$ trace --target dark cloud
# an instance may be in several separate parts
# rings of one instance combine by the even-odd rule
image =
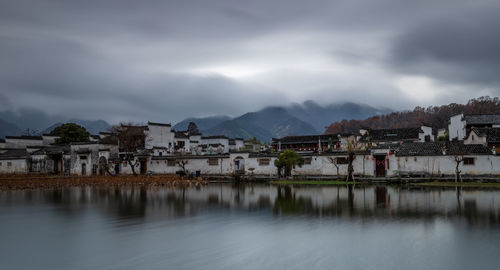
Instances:
[[[447,13],[440,17],[423,23],[405,32],[398,36],[394,45],[393,63],[396,68],[410,74],[420,74],[453,83],[478,84],[487,87],[498,87],[500,83],[500,33],[497,29],[500,25],[500,5],[496,4],[483,6]]]
[[[500,26],[499,5],[493,1],[439,0],[408,1],[390,0],[343,1],[319,0],[276,0],[232,1],[228,0],[142,1],[125,0],[93,1],[26,0],[0,1],[0,105],[7,109],[28,107],[42,110],[48,114],[91,119],[100,118],[110,121],[131,120],[177,121],[185,117],[212,114],[235,115],[267,106],[313,99],[323,104],[344,101],[352,101],[401,109],[416,105],[425,105],[455,101],[462,102],[477,95],[477,90],[489,89],[486,93],[498,93],[500,65],[500,37],[496,30]],[[409,94],[415,76],[428,88],[422,96]]]

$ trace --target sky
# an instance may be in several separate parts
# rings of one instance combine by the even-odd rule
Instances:
[[[348,101],[402,110],[420,106],[439,105],[454,102],[462,103],[479,96],[500,96],[500,0],[426,0],[414,1],[392,0],[335,1],[319,0],[255,0],[249,1],[227,0],[85,0],[0,0],[0,110],[39,109],[49,114],[88,119],[103,119],[110,122],[147,120],[167,122],[175,122],[190,116],[225,115],[235,116],[271,105],[281,105],[312,100],[324,105]]]

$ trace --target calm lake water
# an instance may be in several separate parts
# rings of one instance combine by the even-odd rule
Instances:
[[[0,269],[261,269],[500,269],[500,190],[413,188],[398,186],[357,186],[353,188],[339,187],[250,185],[212,184],[203,187],[177,188],[108,188],[102,187],[0,192]]]

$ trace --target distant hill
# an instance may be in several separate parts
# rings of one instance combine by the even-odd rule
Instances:
[[[345,103],[333,104],[326,106],[322,106],[312,101],[307,101],[301,104],[293,104],[289,106],[278,106],[268,107],[256,112],[247,113],[233,119],[225,117],[189,118],[175,125],[173,129],[180,130],[185,130],[189,122],[192,121],[196,123],[203,134],[210,135],[225,135],[229,137],[241,137],[246,139],[255,137],[262,141],[268,142],[273,137],[283,137],[289,135],[305,135],[322,133],[328,125],[335,121],[346,119],[361,119],[378,114],[382,114],[392,111],[388,109],[380,109],[364,105],[352,103]]]
[[[290,114],[311,125],[318,131],[322,132],[333,122],[345,119],[351,120],[352,119],[363,119],[371,116],[385,114],[391,112],[392,110],[385,108],[377,108],[366,105],[349,102],[343,103],[331,104],[326,106],[322,106],[312,101],[307,101],[301,104],[294,104],[286,108]]]
[[[60,122],[53,124],[39,133],[43,134],[48,133],[49,133],[54,129],[64,123],[75,123],[86,128],[87,131],[91,134],[97,134],[100,132],[104,132],[109,131],[110,127],[112,126],[105,121],[103,120],[87,120],[75,119],[71,119],[69,120],[64,122]]]
[[[0,111],[0,134],[9,135],[20,135],[28,129],[33,133],[40,134],[48,133],[56,127],[64,123],[73,122],[85,127],[90,134],[97,134],[101,131],[108,131],[111,127],[108,123],[102,120],[92,120],[72,119],[68,119],[62,116],[57,116],[49,115],[42,111],[37,109],[27,108],[22,108],[16,111]]]
[[[214,135],[221,134],[230,137],[240,137],[247,139],[255,137],[262,141],[268,142],[273,137],[281,137],[289,135],[304,135],[317,133],[313,126],[289,114],[285,108],[279,107],[268,107],[257,112],[247,113],[241,116],[228,121],[223,122],[218,125],[203,132],[209,135]]]
[[[64,117],[56,116],[49,115],[42,111],[37,109],[27,108],[22,108],[16,111],[4,111],[0,112],[0,119],[10,123],[14,123],[19,129],[23,131],[27,129],[40,132],[49,126],[55,123],[65,121]]]
[[[0,138],[5,138],[3,137],[11,135],[15,136],[23,134],[22,133],[21,129],[20,129],[15,125],[0,119]]]
[[[188,118],[178,123],[173,126],[173,129],[178,130],[187,130],[189,122],[194,122],[197,126],[199,130],[206,130],[216,126],[217,125],[225,121],[227,121],[231,119],[231,117],[222,115],[223,116],[213,116],[202,118]]]
[[[424,123],[436,129],[447,127],[449,118],[454,115],[463,113],[466,114],[500,114],[500,98],[481,97],[469,100],[467,104],[463,104],[451,103],[447,105],[437,106],[431,106],[427,108],[417,107],[412,111],[394,112],[387,114],[374,116],[361,120],[344,120],[335,122],[329,125],[324,134],[332,134],[342,132],[358,132],[360,128],[370,128],[374,129],[391,128],[396,128],[417,127]]]

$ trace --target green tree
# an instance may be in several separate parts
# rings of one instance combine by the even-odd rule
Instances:
[[[291,175],[291,170],[297,166],[301,167],[304,163],[304,158],[301,156],[296,152],[292,150],[286,150],[281,153],[274,163],[278,170],[278,177],[284,176],[286,177]]]
[[[59,126],[54,129],[50,132],[50,135],[55,136],[60,136],[55,142],[59,144],[63,143],[80,142],[89,142],[89,134],[84,127],[81,126],[74,123],[67,123]]]
[[[444,136],[440,136],[436,139],[439,141],[443,141],[445,142],[449,141],[449,134],[445,134]]]

